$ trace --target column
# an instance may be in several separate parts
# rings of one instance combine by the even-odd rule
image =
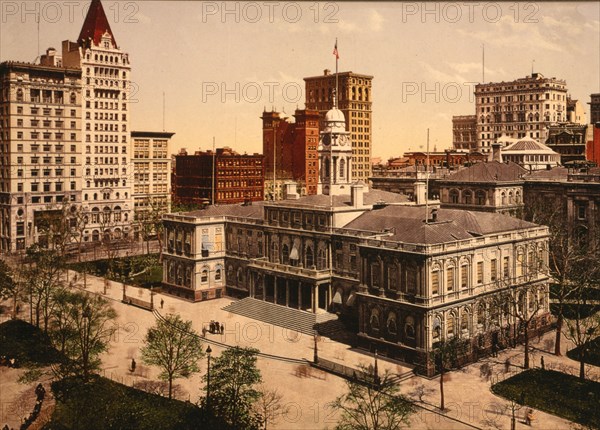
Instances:
[[[278,280],[277,276],[274,276],[274,289],[273,287],[274,294],[273,303],[277,303],[278,291]]]
[[[263,274],[262,279],[262,300],[265,301],[266,301],[266,276],[267,275]]]
[[[318,285],[313,285],[312,288],[311,292],[312,312],[315,313],[316,313],[317,306],[318,300]]]
[[[302,309],[302,282],[300,281],[298,281],[298,309]]]

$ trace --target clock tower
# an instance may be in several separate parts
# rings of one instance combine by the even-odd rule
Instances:
[[[319,158],[319,180],[317,194],[338,195],[350,194],[350,186],[352,182],[351,172],[352,148],[350,136],[350,132],[346,131],[346,126],[345,117],[342,111],[338,109],[334,93],[334,107],[326,113],[324,121],[324,127],[320,134],[320,139],[318,148]]]

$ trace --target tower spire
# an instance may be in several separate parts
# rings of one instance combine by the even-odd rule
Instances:
[[[103,35],[107,33],[111,36],[113,47],[116,48],[117,46],[116,40],[112,31],[106,15],[100,0],[92,0],[78,39],[78,43],[84,43],[88,41],[88,39],[92,39],[94,45],[99,46]]]

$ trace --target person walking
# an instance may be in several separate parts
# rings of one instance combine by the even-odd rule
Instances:
[[[136,362],[134,358],[133,357],[131,363],[131,367],[130,371],[133,373],[135,372],[136,368]]]
[[[222,322],[220,325],[220,331],[221,335],[224,334],[224,325]]]
[[[160,305],[161,309],[163,309],[164,305],[164,299],[161,298]]]

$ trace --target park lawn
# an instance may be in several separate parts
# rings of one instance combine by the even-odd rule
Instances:
[[[69,265],[70,269],[80,272],[85,272],[119,282],[123,281],[124,277],[128,277],[130,273],[140,271],[140,263],[145,259],[153,265],[148,271],[126,281],[147,288],[161,286],[163,273],[162,265],[158,260],[158,254],[151,254],[149,255],[143,255],[115,258],[112,262],[113,272],[109,274],[110,260],[106,259],[84,262],[73,263]]]
[[[19,319],[14,319],[0,324],[0,355],[9,358],[15,358],[19,367],[35,367],[44,366],[60,362],[63,358],[59,351],[52,347],[49,338],[42,330],[37,327]]]
[[[530,369],[505,380],[492,386],[492,392],[507,399],[520,401],[524,392],[524,404],[531,407],[550,413],[583,425],[588,425],[594,428],[600,428],[600,383],[587,380],[583,381],[574,376],[552,370]]]
[[[208,419],[204,410],[189,402],[173,400],[133,388],[96,375],[87,382],[75,377],[66,378],[52,383],[51,387],[56,400],[56,406],[50,421],[42,430],[60,430],[64,429],[77,430],[110,429],[137,430],[181,430],[205,428],[228,429],[223,423]]]
[[[597,337],[588,343],[588,350],[584,358],[584,362],[596,366],[600,366],[600,337]],[[567,354],[568,357],[574,360],[579,361],[579,351],[581,347],[577,347],[568,351]]]

